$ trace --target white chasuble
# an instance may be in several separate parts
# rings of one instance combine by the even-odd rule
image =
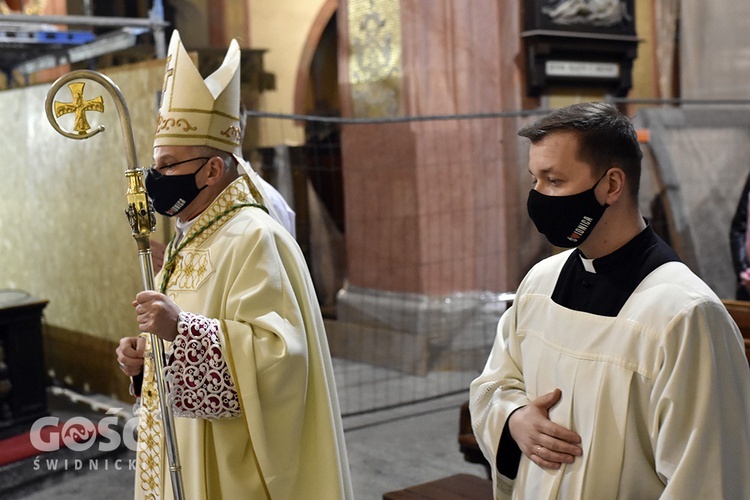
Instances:
[[[684,265],[674,261],[659,266],[640,283],[615,318],[563,308],[551,299],[560,271],[571,252],[564,252],[538,263],[520,284],[514,305],[501,318],[493,349],[482,374],[471,385],[471,415],[478,442],[492,467],[496,498],[597,500],[604,499],[750,499],[750,371],[744,355],[740,333],[715,294]],[[559,387],[563,396],[549,411],[550,420],[581,435],[583,455],[555,470],[541,468],[522,454],[515,481],[498,473],[495,461],[507,417],[515,410]]]
[[[169,247],[166,255],[176,254],[155,279],[158,285],[170,271],[164,292],[182,308],[176,341],[169,348],[172,360],[166,369],[175,421],[185,499],[351,499],[352,490],[331,361],[318,302],[301,251],[291,235],[258,206],[244,206],[255,201],[245,176],[233,182],[191,226],[177,250]],[[172,498],[171,483],[150,359],[144,370],[135,491],[136,498]]]

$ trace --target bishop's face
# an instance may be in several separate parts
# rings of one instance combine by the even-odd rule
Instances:
[[[153,166],[158,173],[162,175],[182,175],[190,173],[195,174],[202,163],[209,159],[201,154],[199,148],[188,146],[158,146],[154,148],[154,162]]]
[[[182,146],[159,146],[154,149],[154,158],[155,162],[146,175],[146,189],[152,200],[155,210],[163,215],[172,216],[179,214],[180,220],[189,220],[201,211],[196,212],[196,208],[205,208],[206,200],[201,200],[202,192],[205,187],[208,169],[204,169],[205,165],[213,159],[202,155],[199,148]]]

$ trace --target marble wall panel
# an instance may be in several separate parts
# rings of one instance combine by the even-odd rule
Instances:
[[[86,98],[104,95],[105,114],[89,113],[89,121],[93,126],[103,124],[106,131],[87,140],[77,141],[64,138],[49,125],[45,116],[44,103],[49,83],[0,93],[0,108],[5,116],[16,118],[0,122],[0,137],[6,161],[0,163],[2,206],[0,224],[2,231],[0,287],[24,289],[37,297],[50,300],[45,312],[45,322],[62,328],[113,340],[136,332],[134,316],[130,303],[136,292],[142,288],[136,247],[124,212],[127,183],[124,174],[128,165],[119,121],[110,96],[95,84],[86,85]],[[156,91],[161,88],[164,62],[155,61],[111,70],[108,74],[120,88],[130,109],[139,164],[145,165],[151,162],[151,152],[156,112]],[[62,88],[57,97],[61,101],[70,101],[71,94]],[[68,129],[72,128],[68,117],[62,125]]]
[[[404,264],[405,259],[413,261],[418,253],[416,249],[418,226],[416,212],[418,206],[416,176],[413,166],[415,157],[413,135],[408,124],[399,123],[384,125],[355,125],[345,126],[342,135],[342,155],[348,159],[343,172],[347,223],[347,246],[349,282],[357,286],[398,291],[419,291],[418,273]]]

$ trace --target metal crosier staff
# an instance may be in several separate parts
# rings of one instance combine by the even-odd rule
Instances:
[[[118,112],[128,160],[128,169],[125,174],[128,180],[127,201],[128,205],[125,211],[131,226],[132,234],[137,243],[144,290],[155,290],[149,238],[155,228],[156,220],[153,208],[146,192],[143,180],[143,169],[137,167],[137,159],[133,131],[128,109],[121,91],[113,81],[101,73],[88,70],[77,70],[58,78],[52,85],[46,96],[45,107],[47,118],[55,130],[66,137],[79,140],[89,138],[103,131],[105,127],[101,125],[92,130],[86,118],[86,112],[93,111],[104,112],[104,105],[102,96],[87,101],[83,94],[85,83],[79,81],[68,85],[73,97],[73,102],[65,102],[53,101],[56,95],[63,85],[74,80],[90,80],[96,82],[108,91],[114,102]],[[166,439],[166,444],[174,498],[180,500],[184,498],[182,481],[173,414],[167,400],[167,387],[163,375],[163,368],[165,364],[164,346],[162,340],[154,334],[149,334],[153,350],[159,403]],[[75,113],[75,134],[62,129],[56,119],[67,113]]]

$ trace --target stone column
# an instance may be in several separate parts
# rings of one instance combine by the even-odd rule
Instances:
[[[466,324],[487,312],[487,321],[494,325],[498,308],[497,293],[514,288],[517,283],[516,241],[519,200],[514,119],[489,119],[420,121],[365,125],[345,125],[342,132],[342,156],[346,207],[348,287],[339,294],[339,321],[363,323],[428,339],[410,344],[416,350],[451,341],[459,331],[472,327]],[[343,115],[361,118],[463,114],[520,109],[520,78],[517,63],[520,16],[515,3],[492,0],[455,1],[449,0],[346,0],[340,6],[340,71]],[[420,358],[404,362],[425,366],[434,362]]]

